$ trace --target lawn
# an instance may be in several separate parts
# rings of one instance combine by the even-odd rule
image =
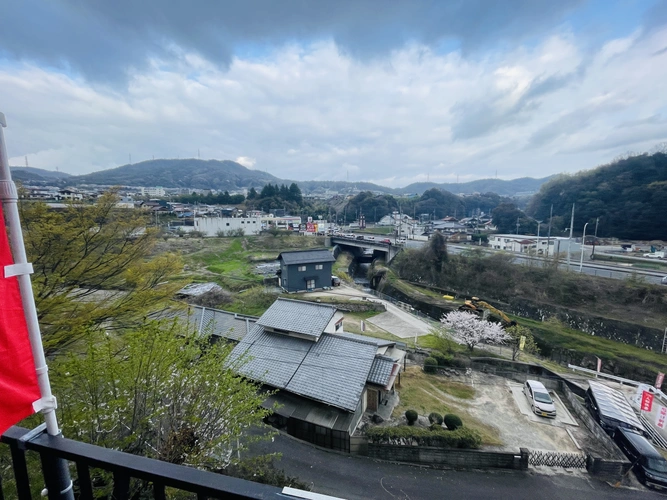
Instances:
[[[478,431],[482,437],[482,444],[495,446],[504,444],[498,438],[496,429],[478,420],[467,411],[468,403],[475,395],[475,389],[465,384],[449,380],[443,376],[427,374],[418,366],[409,366],[406,372],[401,373],[401,384],[397,389],[399,393],[400,403],[394,410],[393,417],[398,417],[409,409],[415,409],[420,415],[427,416],[433,411],[442,414],[453,413],[459,415],[463,421],[465,426]]]

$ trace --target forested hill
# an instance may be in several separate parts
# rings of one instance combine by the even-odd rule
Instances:
[[[540,179],[525,177],[509,180],[505,180],[489,178],[460,183],[444,183],[440,184],[429,182],[414,183],[402,188],[394,190],[399,194],[414,193],[421,194],[430,189],[437,188],[457,194],[488,193],[491,192],[503,196],[515,196],[525,193],[531,194],[539,190],[540,187],[552,177],[538,178]]]
[[[203,189],[231,190],[254,187],[261,187],[267,183],[279,181],[275,176],[262,171],[252,170],[232,161],[205,160],[191,159],[160,159],[146,161],[80,176],[69,178],[70,182],[80,184],[145,186],[157,186],[169,188],[184,187]]]
[[[36,182],[45,183],[47,182],[56,183],[71,176],[67,173],[31,167],[16,167],[12,166],[11,169],[12,178],[15,180],[25,182]]]
[[[651,155],[645,154],[628,158],[591,170],[572,175],[559,176],[546,183],[532,199],[527,209],[527,213],[539,220],[549,220],[550,207],[553,203],[553,227],[564,229],[569,226],[572,204],[576,203],[574,225],[575,233],[581,233],[586,222],[590,223],[587,232],[591,235],[597,216],[599,219],[598,236],[611,236],[627,239],[650,240],[667,240],[667,153],[656,153]]]

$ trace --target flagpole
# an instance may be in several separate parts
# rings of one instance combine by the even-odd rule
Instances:
[[[3,130],[6,126],[5,116],[0,111],[0,201],[4,206],[4,213],[9,229],[10,243],[14,261],[13,274],[17,277],[34,361],[41,398],[34,407],[43,413],[47,432],[51,436],[62,436],[57,421],[55,410],[57,406],[55,398],[52,393],[34,299],[30,275],[33,267],[27,260],[18,209],[18,194],[15,183],[12,182]],[[44,470],[48,488],[54,491],[49,491],[49,499],[69,500],[74,498],[67,462],[61,459],[56,459],[48,464],[49,471]]]

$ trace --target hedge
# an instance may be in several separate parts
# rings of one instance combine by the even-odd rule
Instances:
[[[453,414],[446,414],[444,417],[444,423],[447,428],[452,431],[457,429],[463,426],[462,420],[457,415]]]
[[[424,361],[424,371],[427,373],[435,373],[438,365],[438,363],[436,359],[432,357],[427,357]]]
[[[443,430],[433,430],[409,426],[397,426],[395,427],[374,427],[365,431],[370,443],[379,444],[412,445],[441,447],[448,448],[456,448],[471,449],[480,447],[482,440],[480,434],[475,430],[463,427],[453,431]]]

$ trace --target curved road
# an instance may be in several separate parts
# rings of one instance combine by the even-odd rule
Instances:
[[[275,462],[277,467],[284,469],[286,474],[311,484],[311,489],[315,492],[352,500],[436,500],[453,497],[458,500],[487,498],[515,500],[547,498],[551,500],[654,499],[665,499],[665,495],[641,489],[615,488],[604,482],[592,478],[584,472],[567,472],[559,468],[548,474],[537,473],[533,471],[467,471],[441,470],[409,465],[377,461],[368,458],[323,450],[280,433],[274,440],[251,444],[251,454],[282,452],[282,457]]]

